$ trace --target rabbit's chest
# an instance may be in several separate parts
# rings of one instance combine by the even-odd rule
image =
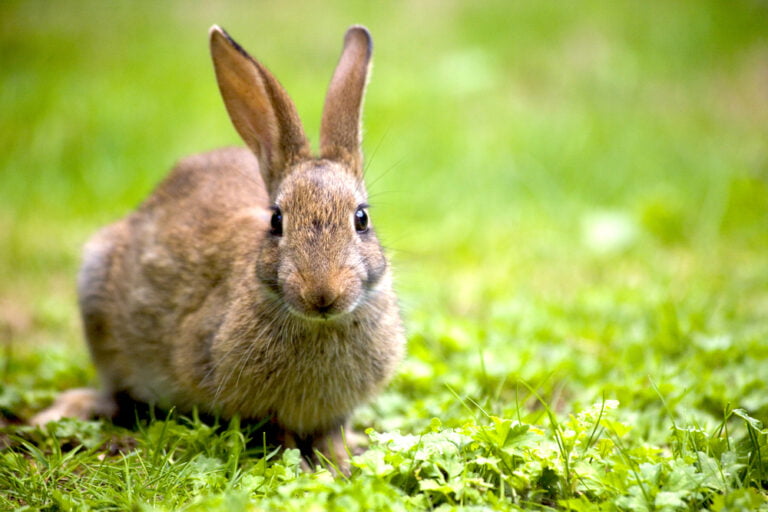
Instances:
[[[280,347],[272,345],[261,351],[255,351],[250,361],[243,361],[242,375],[238,377],[240,389],[234,395],[238,396],[239,412],[247,416],[274,415],[279,423],[298,432],[309,431],[327,427],[345,417],[358,405],[373,393],[384,376],[379,369],[384,366],[359,333],[353,338],[351,332],[319,331],[305,332],[297,339],[282,339]]]
[[[372,375],[370,366],[372,357],[364,341],[359,338],[331,331],[318,333],[314,336],[305,337],[298,342],[289,343],[283,354],[283,371],[277,370],[278,381],[275,387],[287,398],[302,396],[311,396],[330,407],[337,403],[344,403],[355,400],[358,395],[365,395],[370,384],[377,379]]]

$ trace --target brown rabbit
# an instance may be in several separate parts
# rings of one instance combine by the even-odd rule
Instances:
[[[365,27],[353,26],[346,33],[343,51],[327,93],[320,129],[320,158],[313,157],[293,103],[276,79],[216,25],[210,29],[211,51],[219,87],[233,124],[250,149],[226,148],[183,159],[136,212],[98,232],[87,244],[78,284],[80,305],[87,340],[104,387],[102,392],[84,389],[63,393],[53,406],[31,420],[38,425],[64,416],[117,416],[122,400],[190,411],[193,407],[228,418],[236,414],[245,420],[270,418],[279,427],[284,445],[301,448],[305,457],[313,458],[315,448],[344,467],[346,456],[341,433],[355,407],[373,396],[389,378],[403,355],[404,336],[388,263],[369,220],[361,147],[361,109],[373,43]]]

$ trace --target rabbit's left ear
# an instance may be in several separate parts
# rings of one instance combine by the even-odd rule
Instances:
[[[243,50],[223,29],[215,25],[210,29],[210,47],[217,79],[226,108],[238,133],[259,159],[260,169],[271,198],[288,171],[291,164],[310,157],[309,146],[295,106],[283,88],[267,69]]]
[[[346,32],[343,51],[329,86],[324,105],[320,133],[320,149],[321,157],[346,163],[357,174],[362,175],[363,156],[361,147],[362,137],[361,123],[363,98],[370,67],[372,48],[372,39],[366,28],[361,26],[352,26]]]

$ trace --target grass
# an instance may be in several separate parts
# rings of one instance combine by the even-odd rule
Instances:
[[[530,1],[428,2],[223,3],[134,3],[10,1],[0,4],[0,377],[0,509],[301,510],[557,509],[562,510],[768,510],[768,221],[768,8],[757,0],[631,3]],[[277,75],[295,100],[311,137],[315,137],[324,92],[347,25],[364,22],[373,33],[375,68],[365,104],[366,149],[374,218],[393,259],[409,335],[409,355],[387,391],[356,414],[357,428],[370,428],[371,449],[354,460],[351,478],[333,478],[328,471],[301,473],[295,453],[262,446],[258,432],[233,423],[216,427],[188,417],[159,418],[132,433],[103,422],[62,421],[41,432],[20,424],[63,389],[96,383],[79,329],[73,283],[81,244],[97,227],[130,211],[180,156],[238,142],[220,103],[206,47],[206,29],[215,22],[223,26]]]

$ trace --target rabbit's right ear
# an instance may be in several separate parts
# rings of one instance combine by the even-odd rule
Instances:
[[[215,25],[210,30],[210,40],[211,52],[219,88],[229,115],[236,129],[244,141],[259,159],[260,169],[271,198],[272,198],[289,165],[310,155],[309,145],[295,107],[283,88],[267,69],[245,52],[223,29]]]
[[[357,25],[349,28],[345,34],[343,51],[329,86],[322,115],[320,134],[320,151],[323,158],[345,161],[355,173],[362,177],[363,167],[363,157],[361,149],[362,135],[361,123],[363,98],[370,69],[370,62],[372,50],[372,39],[366,27]]]

